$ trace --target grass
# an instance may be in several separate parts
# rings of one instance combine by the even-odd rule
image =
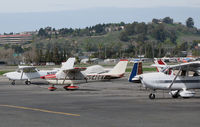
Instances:
[[[143,72],[153,72],[157,71],[156,68],[144,68],[143,66]],[[132,70],[132,68],[128,68],[127,67],[126,72],[131,72]]]
[[[9,71],[0,71],[0,75],[2,75],[8,72],[11,72]]]

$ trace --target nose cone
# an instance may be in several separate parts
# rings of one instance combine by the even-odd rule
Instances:
[[[7,73],[4,73],[3,76],[7,76]]]
[[[8,72],[2,75],[5,76],[10,79],[14,80],[19,78],[19,75],[15,72]]]
[[[42,76],[39,78],[44,79],[45,79],[45,76]]]
[[[154,77],[153,75],[152,77],[153,73],[146,73],[148,74],[143,74],[139,76],[140,79],[142,84],[143,84],[144,87],[150,88],[154,88],[154,85],[156,84],[153,83]]]

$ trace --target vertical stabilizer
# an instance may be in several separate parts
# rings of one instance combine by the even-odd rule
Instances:
[[[156,70],[157,68],[157,72],[160,72],[163,68],[164,67],[167,65],[162,59],[155,59],[155,61],[154,62],[156,66],[157,64]]]
[[[133,67],[129,78],[129,82],[133,82],[139,80],[139,79],[135,78],[137,75],[139,75],[143,73],[143,70],[142,70],[142,62],[137,62],[133,64]],[[135,79],[134,78],[135,78]]]
[[[119,61],[121,62],[118,62],[115,66],[109,73],[110,74],[118,74],[116,75],[124,74],[125,73],[128,62],[128,60],[124,59],[122,60]]]

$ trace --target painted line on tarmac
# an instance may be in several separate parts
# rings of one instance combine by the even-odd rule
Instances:
[[[8,105],[4,105],[0,104],[0,107],[6,107],[20,109],[29,110],[42,112],[56,114],[64,115],[73,116],[81,116],[78,114],[67,113],[63,112],[59,112],[47,110],[34,108],[24,107],[20,106]]]

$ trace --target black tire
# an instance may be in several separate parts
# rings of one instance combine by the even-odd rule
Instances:
[[[12,80],[11,85],[15,85],[15,81],[13,81]]]
[[[177,98],[181,95],[179,95],[179,91],[178,91],[174,94],[171,93],[172,97],[173,98]]]
[[[25,81],[26,86],[27,85],[30,85],[32,83],[29,81]]]
[[[172,98],[178,98],[180,96],[177,94],[173,95],[172,94]]]
[[[150,95],[149,93],[149,99],[155,99],[155,94],[151,93]]]

